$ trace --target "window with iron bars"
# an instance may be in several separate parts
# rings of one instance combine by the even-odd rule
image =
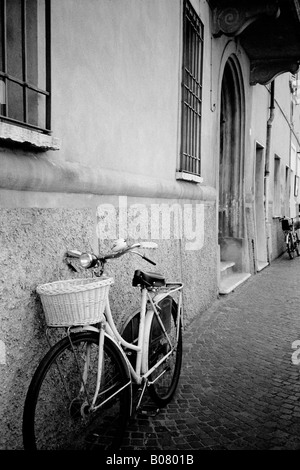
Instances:
[[[184,0],[183,25],[183,56],[182,79],[182,106],[181,129],[180,171],[184,173],[201,176],[201,119],[202,97],[202,70],[203,48],[203,24],[189,1]]]
[[[15,125],[24,127],[44,133],[50,133],[50,5],[50,0],[0,0],[0,121]]]

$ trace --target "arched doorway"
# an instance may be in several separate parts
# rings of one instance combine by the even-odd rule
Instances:
[[[220,128],[219,182],[219,211],[218,234],[220,249],[220,255],[221,261],[230,262],[235,272],[244,272],[245,244],[244,184],[244,152],[245,118],[245,99],[244,95],[242,75],[238,61],[233,54],[228,60],[224,68],[221,91]]]

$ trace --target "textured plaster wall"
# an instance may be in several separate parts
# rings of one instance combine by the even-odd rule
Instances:
[[[35,368],[48,347],[45,338],[45,324],[40,302],[35,291],[37,285],[43,283],[70,276],[69,272],[61,261],[66,248],[76,247],[80,249],[89,248],[93,237],[95,216],[89,209],[72,210],[58,209],[0,209],[0,218],[0,346],[0,449],[22,449],[21,427],[22,423],[22,413],[26,390]]]
[[[184,281],[184,306],[187,325],[194,316],[200,314],[216,298],[218,269],[217,258],[216,196],[215,185],[218,144],[215,131],[219,118],[214,105],[219,102],[219,59],[223,49],[223,39],[218,40],[218,54],[212,57],[214,64],[211,69],[210,60],[205,61],[204,88],[210,90],[210,76],[214,80],[212,93],[203,95],[203,114],[206,118],[203,134],[203,186],[175,181],[178,152],[178,124],[180,104],[181,0],[122,1],[52,0],[52,109],[53,135],[61,141],[60,150],[38,153],[20,148],[0,148],[1,170],[0,174],[1,200],[0,220],[0,288],[1,292],[0,315],[0,449],[22,449],[21,425],[25,395],[34,370],[47,348],[43,313],[35,289],[38,284],[71,276],[61,261],[66,248],[95,249],[95,236],[99,237],[101,251],[105,252],[113,241],[97,230],[100,218],[96,208],[111,202],[119,217],[117,194],[128,194],[127,223],[136,227],[136,233],[127,234],[131,240],[152,238],[160,245],[156,251],[146,253],[158,263],[154,267],[139,258],[131,256],[109,263],[108,270],[116,280],[111,292],[111,304],[118,325],[138,303],[138,290],[130,285],[135,268],[164,273],[167,281]],[[169,236],[152,236],[149,216],[151,204],[192,205],[191,221],[195,224],[196,204],[203,204],[203,217],[198,227],[200,243],[197,249],[187,250],[187,236],[177,237],[173,226]],[[207,25],[210,11],[206,2],[192,1]],[[206,27],[205,57],[210,58],[211,51],[210,32]],[[133,204],[140,204],[141,212],[132,210]],[[125,235],[118,232],[114,238]]]

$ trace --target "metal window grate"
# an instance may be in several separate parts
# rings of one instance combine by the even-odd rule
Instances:
[[[23,126],[46,133],[50,132],[51,112],[50,105],[50,0],[0,0],[0,121]]]
[[[186,0],[184,4],[183,29],[183,60],[182,83],[182,107],[181,140],[181,153],[180,170],[189,173],[197,175],[201,175],[201,161],[200,157],[201,145],[201,118],[202,96],[202,68],[203,46],[203,24],[190,3]]]

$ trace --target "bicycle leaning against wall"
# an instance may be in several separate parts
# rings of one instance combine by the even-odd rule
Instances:
[[[284,233],[285,240],[288,256],[289,254],[290,259],[294,259],[294,254],[296,251],[297,256],[299,256],[299,248],[298,246],[300,241],[298,237],[298,235],[295,229],[295,225],[294,220],[293,218],[288,218],[284,217],[279,219],[280,220],[282,225],[282,229]]]
[[[119,332],[112,316],[108,295],[113,279],[105,274],[104,268],[107,261],[129,253],[136,254],[152,264],[156,264],[136,249],[156,247],[154,243],[137,243],[130,246],[123,240],[117,240],[111,253],[103,256],[71,250],[66,253],[66,262],[74,269],[75,257],[82,268],[90,269],[94,277],[49,283],[36,287],[40,294],[46,318],[48,337],[53,328],[65,328],[66,332],[63,338],[51,347],[36,369],[27,393],[23,415],[23,438],[25,450],[49,449],[54,450],[106,450],[119,448],[129,418],[140,405],[146,389],[159,407],[166,405],[173,397],[179,380],[182,358],[182,292],[183,284],[179,282],[167,283],[161,274],[135,270],[132,285],[140,288],[141,296],[140,308],[131,315]]]

